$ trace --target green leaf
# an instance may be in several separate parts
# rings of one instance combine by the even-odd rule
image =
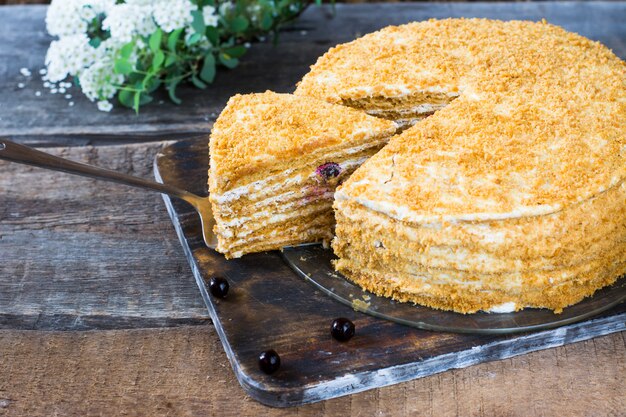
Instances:
[[[158,50],[154,55],[152,63],[152,70],[156,72],[157,71],[161,68],[164,62],[165,58],[165,54],[160,50]]]
[[[210,53],[205,56],[202,68],[200,74],[200,78],[204,81],[208,83],[213,83],[216,73],[216,64],[215,57]]]
[[[130,42],[126,44],[120,49],[120,56],[127,59],[129,58],[134,48],[134,42]]]
[[[171,54],[167,56],[165,63],[165,67],[168,67],[173,64],[177,62],[177,56]]]
[[[133,93],[132,91],[121,89],[123,90],[119,90],[118,97],[117,95],[118,100],[122,105],[126,107],[131,108],[133,107]]]
[[[141,91],[135,91],[133,97],[133,108],[137,114],[139,111],[140,106],[148,103],[152,101],[153,98],[149,95]]]
[[[230,22],[230,26],[233,32],[242,32],[246,29],[248,28],[249,24],[248,20],[245,17],[241,16],[237,16]]]
[[[212,26],[208,26],[206,29],[206,35],[212,45],[217,46],[219,43],[219,33],[217,28]]]
[[[141,73],[137,72],[133,72],[127,76],[127,84],[130,85],[136,84],[138,82],[142,81],[145,77],[145,75]]]
[[[196,75],[197,74],[193,74],[191,78],[192,83],[198,88],[201,89],[205,89],[207,86],[207,84],[200,80]]]
[[[219,55],[219,59],[220,63],[230,69],[234,68],[238,65],[239,61],[238,59],[230,57],[229,55],[222,53],[220,54]]]
[[[176,88],[180,81],[180,78],[176,78],[167,84],[167,88],[168,94],[171,100],[176,104],[181,104],[182,102],[176,95]]]
[[[163,33],[162,29],[158,28],[155,32],[153,32],[149,39],[149,45],[150,49],[154,52],[160,50],[160,47],[162,39]]]
[[[176,49],[176,45],[181,35],[184,28],[179,28],[170,33],[167,40],[167,46],[170,51],[175,51]]]
[[[274,22],[272,15],[269,13],[264,13],[261,20],[261,24],[260,25],[262,30],[266,31],[270,30]]]
[[[123,75],[129,74],[133,71],[133,67],[132,66],[127,60],[123,59],[119,59],[115,61],[114,68],[114,72],[118,74],[125,74]]]
[[[148,94],[144,93],[142,93],[140,100],[140,105],[144,105],[149,103],[153,101],[153,97]]]
[[[202,34],[198,33],[195,33],[191,35],[187,41],[187,45],[193,45],[199,42],[202,38]]]
[[[236,46],[224,49],[223,52],[233,58],[238,58],[242,56],[246,53],[247,49],[244,45],[238,45]]]
[[[97,37],[93,37],[95,38],[90,39],[89,44],[94,48],[98,48],[100,45],[102,41],[101,38]]]
[[[161,84],[161,80],[157,78],[151,78],[149,82],[147,82],[145,86],[146,90],[147,93],[151,93],[155,91]]]
[[[195,10],[191,12],[193,19],[191,25],[194,30],[196,34],[200,34],[204,33],[205,29],[205,24],[203,16],[203,13],[199,10]]]
[[[133,101],[133,108],[137,114],[139,112],[139,108],[140,104],[141,93],[140,91],[136,91],[134,94]]]

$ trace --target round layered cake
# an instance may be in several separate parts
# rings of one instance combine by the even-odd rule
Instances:
[[[558,312],[616,280],[626,269],[626,65],[603,45],[549,24],[517,21],[504,22],[479,19],[448,19],[390,27],[336,47],[321,57],[300,83],[295,94],[316,97],[395,121],[403,132],[357,170],[335,193],[336,235],[332,246],[338,257],[336,269],[367,290],[399,300],[465,313],[480,311],[513,311],[528,307],[546,307]]]

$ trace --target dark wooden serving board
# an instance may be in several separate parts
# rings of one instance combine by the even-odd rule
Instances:
[[[165,196],[165,203],[225,350],[240,384],[249,395],[264,404],[282,407],[313,402],[422,377],[454,368],[461,368],[482,362],[506,358],[532,351],[554,347],[626,329],[626,302],[590,320],[546,331],[508,335],[480,335],[431,332],[408,327],[362,314],[332,299],[295,274],[283,260],[279,252],[265,252],[227,261],[221,254],[207,248],[203,242],[198,216],[189,205]],[[207,139],[190,142],[179,142],[164,149],[155,160],[155,174],[158,180],[178,186],[206,196]],[[348,317],[356,324],[356,336],[347,343],[339,343],[332,339],[329,332],[331,321],[337,317]],[[260,351],[274,348],[282,358],[282,366],[276,374],[268,377],[258,369],[257,358]],[[214,299],[207,291],[207,281],[215,274],[227,278],[231,286],[227,299]]]

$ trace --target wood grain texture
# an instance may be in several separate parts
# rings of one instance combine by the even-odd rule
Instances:
[[[205,323],[209,318],[162,202],[160,195],[123,186],[7,162],[0,162],[0,328],[73,330],[84,329],[154,327]],[[93,148],[47,149],[57,155],[147,178],[152,178],[152,161],[161,144]]]
[[[215,332],[210,325],[165,329],[86,332],[36,332],[0,331],[0,416],[15,416],[214,416],[233,417],[250,416],[391,416],[475,417],[490,416],[530,417],[535,416],[623,416],[626,412],[626,333],[611,335],[566,346],[460,370],[455,370],[389,387],[292,409],[275,409],[264,406],[247,397],[237,384]]]
[[[22,143],[39,144],[82,144],[158,140],[165,134],[174,139],[207,132],[229,97],[236,93],[257,92],[269,89],[280,92],[290,92],[319,56],[337,43],[345,42],[385,26],[436,17],[479,17],[538,20],[542,18],[605,44],[621,57],[626,57],[626,25],[622,24],[626,11],[626,2],[595,2],[446,3],[424,3],[337,5],[334,19],[329,7],[310,7],[296,23],[281,34],[278,47],[269,42],[254,45],[236,70],[220,70],[214,85],[203,91],[184,85],[179,94],[185,103],[180,107],[170,103],[163,94],[157,97],[154,105],[145,106],[138,116],[128,109],[116,108],[110,113],[102,113],[75,88],[70,89],[76,106],[68,107],[68,101],[58,94],[50,94],[43,88],[37,70],[43,66],[44,57],[51,38],[46,34],[44,24],[45,6],[9,6],[0,8],[0,88],[0,134]],[[25,79],[18,71],[23,67],[31,68],[33,76]],[[25,88],[17,88],[20,82],[25,83]],[[42,91],[41,97],[34,96],[36,91]]]

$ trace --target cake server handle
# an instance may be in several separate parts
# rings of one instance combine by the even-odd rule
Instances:
[[[0,137],[0,159],[82,176],[114,182],[126,185],[159,192],[182,199],[192,205],[199,212],[202,222],[204,239],[207,246],[214,248],[216,244],[216,240],[213,231],[214,220],[208,199],[170,185],[163,184],[111,170],[65,159],[4,139]]]

